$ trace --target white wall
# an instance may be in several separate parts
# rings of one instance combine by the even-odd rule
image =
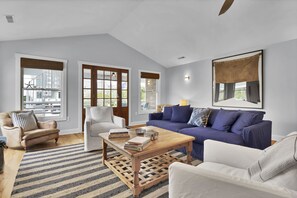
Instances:
[[[265,119],[272,120],[273,131],[274,138],[285,135],[292,131],[297,131],[297,40],[293,40],[265,47],[264,49],[264,97],[264,109],[266,112]],[[167,69],[166,74],[166,92],[168,101],[166,102],[173,104],[179,103],[179,99],[189,99],[191,106],[202,107],[212,107],[212,75],[212,70],[211,59],[197,62]],[[191,76],[189,81],[185,81],[183,77],[187,74]]]
[[[106,34],[102,35],[81,36],[57,38],[0,42],[0,112],[15,110],[15,104],[17,99],[15,95],[15,53],[17,53],[62,59],[68,60],[68,83],[68,114],[70,120],[58,123],[60,129],[71,131],[74,129],[78,129],[79,115],[78,94],[80,90],[78,90],[78,61],[85,61],[110,65],[127,67],[132,68],[131,74],[131,109],[131,121],[137,123],[137,122],[147,120],[148,115],[137,115],[138,108],[137,106],[139,78],[138,76],[139,72],[138,70],[149,70],[159,72],[161,73],[161,102],[164,103],[166,100],[166,95],[162,93],[165,89],[165,68],[152,60],[126,45],[109,35]]]

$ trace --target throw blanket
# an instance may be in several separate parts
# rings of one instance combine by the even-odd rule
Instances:
[[[263,154],[258,161],[254,164],[248,169],[251,179],[257,181],[264,182],[274,177],[280,173],[286,170],[287,170],[293,166],[297,166],[297,150],[296,152],[297,146],[297,135],[295,134],[286,137],[279,142],[273,145],[263,152]]]

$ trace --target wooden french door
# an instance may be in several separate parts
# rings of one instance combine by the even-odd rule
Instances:
[[[128,118],[129,112],[129,71],[124,69],[112,68],[105,67],[101,66],[83,65],[82,72],[83,85],[82,96],[83,107],[82,112],[82,119],[83,125],[85,118],[85,107],[94,106],[109,106],[113,107],[114,115],[122,117],[126,119],[126,126],[129,122]]]

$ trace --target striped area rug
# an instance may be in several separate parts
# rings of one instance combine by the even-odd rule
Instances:
[[[61,197],[65,198],[80,197],[113,197],[118,198],[133,197],[131,192],[127,186],[110,170],[101,163],[102,151],[90,152],[83,152],[83,144],[76,144],[52,149],[25,153],[18,172],[12,193],[12,197],[30,197],[34,198],[45,197]],[[168,197],[168,181],[164,181],[142,192],[140,197]],[[177,157],[183,158],[187,157],[180,152],[172,151],[171,154]],[[196,165],[201,162],[198,160],[194,160],[191,164]],[[113,155],[117,153],[114,151],[109,151],[107,155]]]

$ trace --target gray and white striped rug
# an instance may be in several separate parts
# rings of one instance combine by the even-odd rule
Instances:
[[[111,171],[101,163],[102,151],[90,152],[83,152],[83,143],[51,149],[25,153],[18,172],[12,193],[12,197],[56,197],[70,198],[75,197],[118,197],[116,198],[132,197],[132,194],[128,187]],[[165,181],[142,192],[140,196],[143,197],[168,197],[168,181]],[[172,150],[172,155],[182,158],[187,157],[183,154]],[[199,164],[200,160],[195,160],[191,163],[195,165]],[[115,151],[109,151],[109,155],[115,154]]]

